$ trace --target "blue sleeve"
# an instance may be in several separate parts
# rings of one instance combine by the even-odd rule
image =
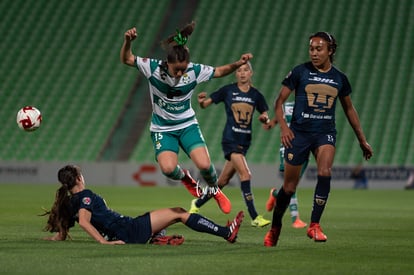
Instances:
[[[211,94],[210,97],[215,105],[216,104],[217,104],[224,101],[225,100],[226,92],[227,90],[225,85],[224,87],[223,87],[216,91]]]
[[[80,198],[80,207],[78,208],[82,209],[83,208],[88,210],[92,212],[92,210],[93,200],[95,199],[95,195],[92,191],[88,190],[85,190]]]
[[[289,88],[291,91],[296,90],[296,88],[299,82],[300,78],[300,71],[299,66],[298,66],[288,73],[288,74],[282,82],[282,86],[283,85]]]
[[[257,104],[257,109],[259,113],[262,113],[268,111],[269,109],[268,105],[263,95],[259,92],[258,91]]]
[[[349,81],[346,75],[344,74],[342,74],[343,87],[342,88],[340,92],[340,96],[343,97],[350,95],[352,93],[352,89]]]

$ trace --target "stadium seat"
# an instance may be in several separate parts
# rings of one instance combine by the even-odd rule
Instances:
[[[2,103],[0,110],[0,122],[3,128],[0,132],[0,160],[28,160],[41,161],[64,160],[95,161],[103,149],[125,105],[138,72],[126,67],[118,61],[124,30],[137,25],[139,36],[133,50],[142,55],[151,54],[151,46],[160,39],[157,35],[161,27],[171,29],[171,26],[162,26],[163,17],[167,15],[168,1],[38,1],[0,1],[2,16],[0,49],[2,53],[0,88]],[[357,109],[366,135],[375,152],[371,165],[414,165],[414,121],[413,94],[408,89],[414,86],[412,74],[414,67],[411,48],[414,43],[413,3],[404,0],[371,2],[348,0],[306,2],[265,0],[253,3],[247,0],[229,1],[199,1],[194,18],[198,24],[189,41],[192,61],[215,66],[236,61],[244,51],[255,54],[252,62],[254,70],[253,83],[264,95],[273,114],[272,105],[278,93],[282,80],[292,67],[308,60],[307,41],[309,35],[317,31],[328,31],[335,35],[339,45],[334,64],[348,75],[353,88],[352,99]],[[193,104],[213,162],[224,162],[221,147],[221,136],[225,118],[223,105],[213,106],[206,110],[199,109],[194,94]],[[249,163],[278,163],[279,128],[264,132],[255,115],[253,141],[247,157]],[[359,145],[338,101],[337,122],[338,137],[335,164],[352,165],[363,160]],[[40,129],[32,133],[23,133],[14,122],[18,109],[26,105],[34,105],[42,111],[43,123]],[[154,157],[147,121],[144,132],[131,151],[130,162],[154,162]],[[210,93],[224,85],[235,81],[234,74],[199,85],[195,93],[205,90]],[[188,160],[184,153],[180,153],[179,161]],[[171,10],[168,16],[176,16]]]

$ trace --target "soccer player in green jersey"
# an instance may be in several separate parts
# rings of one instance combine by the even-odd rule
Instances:
[[[199,197],[204,193],[212,194],[221,208],[226,210],[231,209],[231,203],[218,187],[216,170],[210,159],[207,147],[191,104],[191,97],[197,84],[228,75],[252,58],[252,54],[248,53],[241,55],[240,59],[230,64],[214,67],[207,65],[190,62],[190,52],[186,44],[196,24],[192,22],[166,39],[162,44],[167,53],[166,61],[137,56],[132,53],[132,43],[137,37],[137,31],[135,27],[125,31],[124,40],[120,53],[121,63],[134,67],[147,78],[150,92],[152,109],[152,116],[150,128],[156,159],[163,174],[172,180],[180,180],[194,197]],[[200,172],[208,186],[200,190],[198,183],[193,179],[188,171],[181,168],[178,164],[178,153],[180,147],[188,155]]]

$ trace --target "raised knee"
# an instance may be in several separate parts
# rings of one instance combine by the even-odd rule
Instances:
[[[241,181],[244,181],[251,180],[251,174],[248,170],[248,172],[242,173],[239,175]]]
[[[284,189],[285,193],[289,195],[293,195],[296,191],[296,188],[285,188],[284,186]]]
[[[321,168],[319,169],[318,170],[318,176],[330,177],[331,175],[331,169],[329,168]]]
[[[284,184],[283,187],[285,193],[289,195],[293,195],[296,191],[296,184]]]
[[[160,167],[162,172],[164,175],[168,175],[172,174],[175,170],[176,166],[164,166]]]
[[[197,168],[202,171],[209,170],[211,165],[210,163],[201,163],[203,164],[199,164],[198,163]]]

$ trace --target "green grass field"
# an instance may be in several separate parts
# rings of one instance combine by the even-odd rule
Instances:
[[[49,208],[53,201],[57,185],[20,185],[0,184],[0,274],[414,274],[414,192],[402,190],[332,190],[329,201],[322,220],[322,226],[329,239],[326,243],[316,243],[307,238],[305,229],[294,229],[290,227],[290,216],[286,213],[284,227],[277,247],[269,248],[263,246],[263,238],[268,228],[254,228],[250,226],[250,217],[246,217],[239,233],[238,242],[230,244],[223,239],[207,234],[195,232],[180,224],[174,225],[168,229],[168,233],[184,234],[185,238],[184,244],[178,247],[142,245],[107,246],[98,244],[87,235],[76,225],[71,234],[74,240],[62,242],[48,242],[40,239],[49,233],[42,231],[46,218],[37,216],[41,211],[41,206]],[[191,198],[184,188],[168,188],[108,187],[88,186],[103,196],[111,208],[126,215],[135,216],[151,209],[175,206],[189,207]],[[238,188],[227,188],[226,192],[233,203],[233,212],[227,216],[220,212],[213,199],[202,210],[202,214],[222,224],[235,215],[239,210],[246,210]],[[303,220],[308,222],[309,218],[313,191],[309,189],[300,189],[298,194],[299,200],[299,209]],[[257,210],[271,220],[271,213],[265,213],[264,205],[268,195],[268,189],[255,188],[254,191]]]

